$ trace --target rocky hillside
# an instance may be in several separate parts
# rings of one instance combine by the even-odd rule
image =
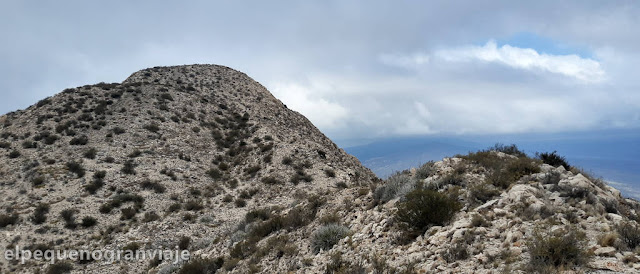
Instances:
[[[270,207],[270,214],[295,217],[296,223],[283,226],[292,236],[310,234],[315,215],[338,202],[331,193],[347,188],[367,185],[375,181],[375,176],[355,159],[340,149],[300,114],[290,110],[259,84],[244,74],[222,66],[193,65],[188,66],[152,68],[136,72],[121,84],[99,84],[67,89],[26,109],[1,116],[0,160],[1,230],[0,246],[4,249],[17,246],[27,249],[73,249],[172,248],[178,244],[196,254],[227,257],[234,241],[242,239],[246,229],[240,227],[248,210]],[[168,262],[146,261],[105,265],[95,262],[61,265],[60,269],[71,268],[75,271],[126,272],[166,271],[181,268]],[[46,266],[42,261],[30,261],[23,265],[2,259],[1,270],[29,272]],[[232,260],[224,265],[232,270]]]
[[[492,149],[432,162],[411,170],[400,172],[383,182],[330,141],[305,118],[285,106],[259,84],[242,73],[222,66],[195,65],[152,68],[136,72],[121,84],[100,84],[68,89],[25,110],[10,113],[0,117],[0,196],[0,252],[16,248],[32,250],[113,250],[128,251],[162,249],[190,250],[190,260],[128,260],[112,263],[98,260],[62,261],[51,264],[41,260],[17,261],[0,259],[0,272],[83,273],[447,273],[541,272],[567,271],[640,272],[640,251],[639,202],[623,198],[618,191],[571,165],[554,153],[529,157],[513,146],[497,146]]]

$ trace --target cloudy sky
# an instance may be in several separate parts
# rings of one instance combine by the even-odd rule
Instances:
[[[133,72],[148,67],[200,63],[222,64],[243,71],[264,85],[289,107],[302,113],[333,139],[363,139],[428,134],[531,133],[640,127],[640,84],[638,70],[640,66],[640,3],[633,1],[431,1],[233,1],[86,1],[29,1],[5,0],[0,3],[0,96],[0,114],[24,108],[65,88],[100,82],[121,82]]]

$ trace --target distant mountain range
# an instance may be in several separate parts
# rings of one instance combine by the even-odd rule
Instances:
[[[636,198],[640,198],[640,129],[626,130],[591,131],[586,132],[541,134],[483,135],[461,136],[420,136],[377,140],[364,145],[353,146],[344,148],[347,152],[355,156],[366,166],[379,176],[385,178],[397,171],[417,166],[431,160],[438,160],[458,154],[465,154],[469,152],[487,148],[497,143],[510,144],[517,144],[519,148],[532,155],[536,152],[547,152],[556,151],[561,155],[565,156],[570,163],[603,178],[622,191],[625,195]]]

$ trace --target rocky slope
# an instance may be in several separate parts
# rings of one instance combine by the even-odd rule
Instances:
[[[3,249],[16,246],[23,248],[80,249],[88,248],[121,249],[128,245],[144,248],[173,247],[183,238],[190,239],[188,250],[221,256],[229,253],[230,240],[249,209],[274,206],[273,211],[279,213],[312,206],[314,212],[333,203],[332,193],[343,188],[370,184],[376,177],[352,156],[346,154],[314,127],[305,117],[288,109],[262,86],[244,74],[222,66],[195,65],[146,69],[135,73],[121,84],[100,84],[68,89],[29,108],[2,116],[0,182],[1,207],[4,220],[0,245]],[[96,263],[73,264],[74,271],[137,272],[175,268],[171,264],[145,261],[108,265]],[[2,270],[27,271],[44,267],[44,262],[30,261],[24,265],[3,261]],[[300,235],[312,225],[298,225]],[[35,214],[44,220],[34,221]]]
[[[637,225],[640,204],[578,169],[528,157],[510,146],[449,158],[396,174],[384,183],[334,144],[301,115],[290,110],[256,82],[244,74],[222,66],[194,65],[152,68],[136,72],[121,84],[99,84],[66,90],[27,109],[1,116],[0,151],[0,208],[0,252],[17,247],[32,250],[96,249],[113,250],[183,249],[190,250],[191,260],[174,263],[168,260],[121,261],[113,264],[102,261],[61,262],[51,265],[38,259],[25,262],[0,260],[0,272],[37,272],[164,273],[440,273],[547,272],[560,270],[584,272],[594,271],[639,272],[640,229]]]

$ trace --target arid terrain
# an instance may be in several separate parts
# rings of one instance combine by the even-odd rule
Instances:
[[[2,115],[0,139],[0,252],[16,248],[36,250],[87,249],[135,250],[176,248],[190,251],[189,261],[148,260],[107,263],[97,260],[49,262],[34,260],[25,262],[0,260],[0,272],[33,273],[433,273],[624,272],[640,272],[640,202],[627,198],[595,176],[573,167],[557,154],[525,155],[515,146],[500,146],[466,155],[458,155],[400,172],[383,181],[332,142],[302,115],[289,109],[259,83],[231,68],[214,65],[191,65],[138,70],[122,83],[102,83],[67,89],[28,108]]]

